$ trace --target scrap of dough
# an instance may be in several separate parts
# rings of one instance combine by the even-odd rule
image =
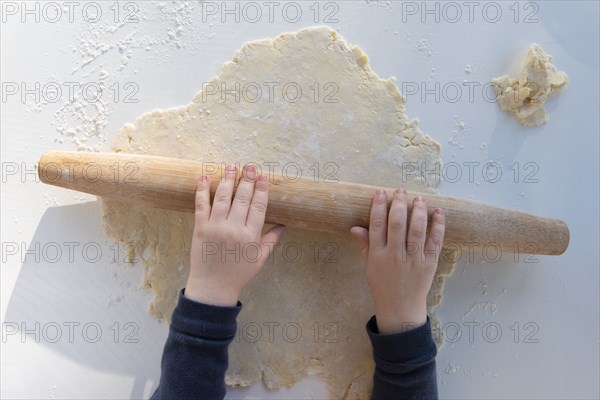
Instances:
[[[544,104],[549,96],[555,94],[567,84],[569,80],[566,72],[560,71],[551,63],[552,56],[544,53],[540,45],[533,42],[530,46],[526,57],[521,64],[519,76],[515,79],[505,75],[492,80],[498,103],[501,109],[513,113],[518,122],[525,126],[538,126],[547,122],[548,114],[544,108]]]
[[[305,176],[314,177],[319,170],[319,181],[326,177],[347,181],[392,187],[404,186],[411,190],[434,193],[438,183],[429,173],[440,160],[440,145],[420,130],[417,120],[409,120],[404,111],[404,100],[393,79],[382,80],[369,68],[367,56],[357,47],[352,47],[328,27],[315,27],[281,35],[277,38],[246,43],[210,82],[186,106],[147,113],[122,128],[112,147],[114,151],[218,162],[256,162],[260,168],[275,162],[279,171],[288,163],[297,163]],[[243,308],[238,318],[238,336],[230,347],[230,365],[226,378],[227,385],[248,386],[261,381],[270,389],[291,385],[312,372],[327,380],[331,398],[370,398],[373,370],[372,351],[364,326],[373,311],[359,252],[349,234],[330,234],[291,229],[275,249],[274,257],[242,293]],[[133,242],[145,267],[145,286],[153,289],[155,296],[149,311],[158,318],[169,318],[175,306],[179,288],[184,287],[189,269],[189,253],[194,219],[192,215],[106,199],[101,202],[105,234],[124,242]],[[454,266],[447,258],[440,262],[428,302],[430,312],[440,301],[444,280]],[[282,88],[287,84],[301,87],[302,94],[296,102],[293,89],[289,89],[287,101],[282,95]],[[235,94],[213,94],[216,87],[234,91],[238,82],[242,97],[237,101]],[[404,162],[412,162],[409,175],[402,177],[401,168]],[[265,82],[276,88],[270,97]],[[263,88],[262,96],[258,96],[257,85]]]

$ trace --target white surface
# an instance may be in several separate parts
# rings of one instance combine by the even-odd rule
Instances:
[[[446,296],[438,312],[449,338],[455,337],[455,326],[462,327],[462,336],[446,344],[437,357],[439,390],[441,398],[598,398],[599,355],[598,150],[599,123],[598,2],[541,2],[517,4],[520,22],[514,23],[514,2],[497,2],[503,13],[498,23],[486,22],[481,11],[486,7],[492,19],[494,4],[477,3],[470,23],[468,8],[458,1],[462,16],[457,23],[449,23],[451,8],[435,22],[435,15],[421,13],[421,2],[338,2],[337,23],[328,23],[369,55],[371,66],[381,77],[396,76],[400,88],[458,86],[464,81],[484,83],[516,66],[531,41],[539,43],[572,79],[564,92],[549,101],[550,123],[540,128],[523,128],[481,95],[480,85],[471,101],[466,85],[458,102],[451,91],[437,101],[433,95],[407,94],[407,114],[420,118],[422,129],[442,143],[444,162],[480,162],[474,181],[470,183],[465,166],[457,183],[443,182],[439,192],[565,220],[571,229],[571,244],[561,257],[537,256],[538,263],[515,262],[512,255],[504,254],[498,262],[487,264],[480,253],[470,263],[465,253],[446,286]],[[115,245],[103,237],[95,199],[37,183],[34,173],[24,174],[47,149],[75,149],[71,140],[58,133],[56,125],[72,128],[82,124],[80,117],[65,118],[55,112],[67,103],[68,98],[49,104],[15,95],[2,100],[1,130],[2,180],[2,228],[1,309],[2,321],[1,398],[148,398],[158,381],[160,357],[168,328],[145,313],[151,295],[140,287],[142,267],[124,263],[125,248],[115,256]],[[109,143],[119,127],[147,110],[185,104],[244,42],[315,24],[310,2],[300,2],[304,16],[296,23],[286,22],[277,7],[270,23],[264,6],[262,22],[250,23],[242,16],[237,24],[230,15],[224,24],[218,16],[202,21],[201,4],[189,1],[178,13],[169,12],[182,4],[138,2],[140,21],[92,38],[102,24],[115,27],[111,2],[103,3],[103,19],[88,27],[82,19],[83,1],[75,10],[73,23],[66,14],[56,23],[48,22],[55,14],[40,15],[40,21],[7,13],[3,3],[1,46],[3,96],[9,82],[45,85],[49,82],[98,82],[106,70],[107,87],[118,84],[122,92],[117,102],[109,89],[101,96],[110,112],[102,129]],[[306,380],[290,390],[266,393],[260,386],[244,391],[231,391],[231,397],[325,397],[324,383]],[[108,44],[121,40],[123,53],[113,46],[82,68],[81,52],[75,50],[85,38]],[[496,184],[483,181],[480,167],[490,159],[501,164],[503,176]],[[122,97],[129,81],[138,86],[137,103],[125,103]],[[25,249],[39,249],[39,261],[31,251],[24,262],[12,250],[15,243]],[[528,162],[537,164],[536,183],[525,183]],[[17,325],[33,330],[39,322],[40,334],[11,334]],[[501,328],[502,335],[495,344],[488,340],[494,334],[489,325]],[[319,22],[334,8],[321,2]],[[525,16],[536,9],[537,22],[523,23]],[[520,174],[516,184],[510,166],[518,161]],[[179,22],[183,29],[170,40],[168,33]],[[103,329],[98,341],[92,344],[97,326]],[[120,3],[121,18],[130,10]],[[406,12],[413,5],[419,9],[415,15]],[[457,145],[448,143],[455,130]],[[160,39],[147,49],[147,39]],[[103,252],[95,263],[95,248]],[[63,254],[52,262],[58,247]],[[93,117],[91,106],[84,111]],[[465,130],[456,127],[463,120]],[[58,326],[62,335],[55,340]]]

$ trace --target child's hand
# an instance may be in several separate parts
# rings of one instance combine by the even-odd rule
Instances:
[[[244,167],[238,188],[232,201],[237,171],[235,165],[228,165],[225,172],[225,180],[220,182],[214,197],[212,208],[210,202],[210,178],[205,176],[198,180],[196,195],[195,222],[191,250],[191,259],[190,272],[185,291],[185,296],[193,300],[212,305],[231,306],[236,305],[243,288],[262,268],[275,245],[285,231],[285,227],[281,226],[274,227],[261,237],[268,201],[268,180],[266,176],[256,177],[255,167],[250,165]]]
[[[351,233],[359,244],[362,254],[366,261],[366,277],[374,301],[378,330],[382,333],[396,333],[408,330],[425,323],[427,319],[426,300],[437,266],[445,229],[445,217],[442,209],[436,209],[432,216],[432,224],[427,238],[427,208],[424,200],[421,196],[414,198],[410,224],[407,220],[407,193],[402,188],[395,191],[388,215],[387,204],[387,193],[383,190],[378,190],[374,196],[371,211],[369,229],[353,226]]]

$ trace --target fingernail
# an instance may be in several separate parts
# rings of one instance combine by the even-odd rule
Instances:
[[[414,200],[416,201],[414,202],[424,203],[425,201],[423,197],[421,196],[416,196]]]
[[[383,189],[379,189],[376,191],[376,195],[379,197],[383,197],[385,195],[385,191]]]
[[[406,192],[404,188],[399,188],[395,190],[395,193],[399,195],[402,199],[406,194]]]
[[[262,175],[258,177],[259,181],[263,182],[267,182],[268,181],[268,177],[264,175]]]
[[[205,175],[204,174],[201,178],[201,182],[205,183],[208,182],[208,177]]]
[[[256,168],[254,165],[247,165],[246,168],[246,175],[248,179],[252,179],[251,180],[255,178]]]
[[[226,171],[236,171],[236,169],[237,169],[235,164],[228,164],[226,167]]]
[[[445,213],[443,209],[439,208],[435,210],[436,214],[441,216],[445,214],[443,213]]]

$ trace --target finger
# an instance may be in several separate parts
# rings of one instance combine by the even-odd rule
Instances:
[[[369,242],[369,234],[366,228],[356,226],[351,228],[350,232],[356,241],[360,250],[362,256],[365,262],[366,262],[368,254]]]
[[[247,216],[246,225],[251,231],[258,232],[262,230],[265,220],[268,201],[268,195],[269,187],[268,176],[262,175],[257,178],[249,210]]]
[[[269,257],[278,241],[283,237],[287,230],[286,226],[278,225],[268,230],[262,237],[260,241],[261,256],[260,258],[261,268]]]
[[[431,224],[429,235],[426,241],[425,248],[425,253],[426,259],[434,259],[437,264],[445,233],[445,214],[443,209],[437,208],[432,215]]]
[[[407,196],[405,188],[399,188],[394,192],[394,196],[390,208],[388,223],[388,238],[387,243],[392,245],[400,251],[404,251],[406,246],[407,216],[407,204],[406,200]]]
[[[211,209],[210,204],[210,188],[211,182],[208,176],[205,175],[198,178],[195,199],[195,220],[196,224],[202,225],[209,221],[210,214]]]
[[[224,221],[227,217],[230,208],[234,184],[238,170],[234,164],[228,164],[224,174],[224,178],[220,181],[214,197],[210,219],[216,221]]]
[[[243,169],[237,189],[227,219],[245,225],[254,191],[256,174],[256,167],[253,165],[246,165]]]
[[[427,221],[427,211],[425,199],[420,196],[418,196],[413,199],[412,213],[408,230],[406,246],[408,255],[415,254],[422,254],[426,237]]]
[[[374,195],[371,208],[369,230],[369,244],[371,248],[378,249],[385,247],[387,240],[386,235],[387,237],[387,195],[384,189],[378,189]]]

